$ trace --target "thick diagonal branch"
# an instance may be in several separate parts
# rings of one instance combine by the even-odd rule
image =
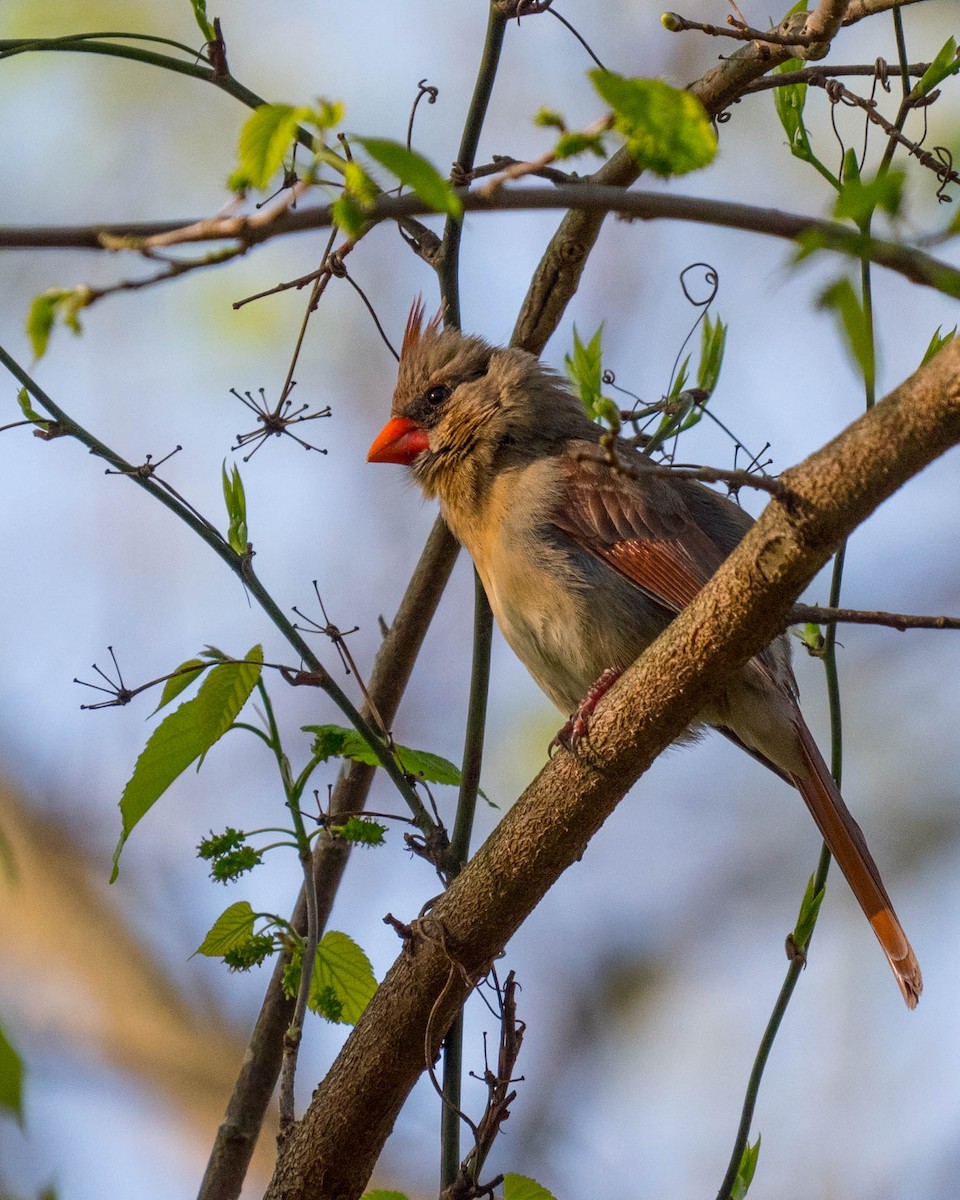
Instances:
[[[266,1200],[351,1200],[360,1195],[404,1100],[424,1068],[424,1049],[433,1054],[469,989],[562,872],[579,859],[589,841],[633,783],[739,667],[777,635],[795,598],[845,537],[900,486],[960,440],[960,342],[955,342],[833,441],[783,477],[795,499],[787,505],[776,497],[711,582],[625,675],[594,714],[589,747],[577,758],[563,752],[550,761],[427,917],[416,924],[410,945],[398,958],[283,1149]]]

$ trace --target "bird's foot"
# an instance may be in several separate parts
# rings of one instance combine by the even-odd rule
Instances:
[[[619,669],[607,668],[589,688],[573,714],[548,745],[548,753],[550,757],[557,748],[562,747],[575,753],[579,742],[587,735],[591,716],[600,700],[610,689],[623,672]]]

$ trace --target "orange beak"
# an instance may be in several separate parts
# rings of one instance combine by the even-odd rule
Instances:
[[[389,420],[380,432],[370,447],[367,457],[368,462],[410,465],[425,450],[429,448],[429,433],[409,418],[397,417]]]

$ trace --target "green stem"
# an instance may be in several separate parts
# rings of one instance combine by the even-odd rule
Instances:
[[[797,948],[802,952],[791,961],[759,1046],[748,1081],[740,1122],[726,1173],[718,1193],[718,1200],[730,1200],[749,1135],[763,1073],[780,1026],[806,961],[806,954],[816,926],[819,910],[811,922],[806,944]],[[828,699],[831,740],[831,774],[838,788],[842,783],[843,750],[842,708],[836,648],[837,623],[830,623],[826,631],[823,659]],[[875,404],[876,382],[876,353],[872,290],[871,265],[869,259],[861,258],[861,296],[867,336],[866,368],[863,376],[865,407],[869,410]],[[847,544],[844,540],[834,558],[828,604],[832,608],[839,608]],[[813,881],[813,895],[825,889],[832,855],[824,842]],[[870,218],[861,223],[860,233],[865,239],[870,237]],[[888,169],[889,163],[886,159],[880,170]]]
[[[326,671],[319,660],[267,591],[251,568],[249,556],[239,554],[231,548],[218,531],[183,502],[141,473],[64,412],[0,345],[0,361],[54,420],[62,432],[78,441],[120,473],[131,479],[185,522],[233,571],[302,660],[317,682],[371,747],[383,767],[402,795],[424,836],[431,836],[436,826],[407,778],[397,765],[386,745]]]
[[[459,167],[466,173],[472,170],[499,63],[507,19],[492,2],[489,6],[488,21],[483,51],[473,94],[462,134],[457,161]],[[441,290],[445,323],[460,328],[459,275],[459,251],[462,234],[462,220],[447,219],[436,264]]]
[[[93,37],[136,37],[141,40],[159,42],[182,49],[195,59],[199,53],[193,49],[165,39],[133,34],[110,33],[95,35],[73,35],[62,38],[40,39],[0,39],[0,59],[21,53],[55,51],[77,52],[118,58],[154,66],[212,84],[254,110],[267,102],[263,98],[228,74],[218,74],[211,67],[162,54],[139,47],[89,39]],[[302,129],[297,129],[296,140],[306,148],[313,150],[314,136]]]
[[[475,604],[472,672],[459,796],[454,828],[446,859],[447,873],[450,880],[458,874],[467,861],[479,787],[489,684],[492,635],[492,613],[479,576],[474,572]],[[463,1023],[463,1013],[461,1009],[444,1039],[443,1052],[443,1103],[441,1115],[441,1190],[451,1185],[457,1177],[461,1161],[460,1147]]]
[[[447,871],[451,878],[458,874],[469,858],[469,845],[475,813],[483,751],[485,722],[488,697],[493,620],[489,604],[479,576],[474,572],[475,602],[472,673],[457,813],[447,857]]]
[[[492,627],[492,615],[481,582],[475,572],[474,638],[471,684],[459,796],[453,835],[446,857],[448,879],[457,875],[468,858],[481,766],[489,680]],[[451,1186],[458,1176],[461,1161],[460,1142],[462,1078],[463,1012],[461,1008],[444,1038],[441,1121],[440,1182],[441,1191]],[[491,2],[483,50],[474,89],[464,125],[457,161],[460,170],[468,173],[473,167],[480,137],[496,77],[507,19]],[[445,321],[448,326],[460,328],[459,267],[462,220],[447,219],[436,266]]]

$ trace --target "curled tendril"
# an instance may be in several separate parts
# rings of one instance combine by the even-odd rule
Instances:
[[[440,91],[437,87],[427,84],[427,79],[423,78],[418,83],[418,92],[411,109],[408,125],[406,143],[407,150],[411,149],[412,136],[417,107],[426,95],[429,104],[435,104]]]
[[[705,262],[697,262],[684,267],[679,276],[679,281],[685,297],[690,304],[695,307],[705,308],[709,306],[716,297],[719,287],[719,277],[715,267]],[[695,299],[688,288],[687,275],[698,268],[702,268],[704,273],[703,277],[704,281],[711,290],[706,299],[700,300]]]
[[[936,193],[936,197],[939,203],[953,203],[952,197],[946,194],[945,190],[954,173],[952,152],[945,146],[934,146],[932,152],[943,166],[937,173],[937,177],[940,182]]]

